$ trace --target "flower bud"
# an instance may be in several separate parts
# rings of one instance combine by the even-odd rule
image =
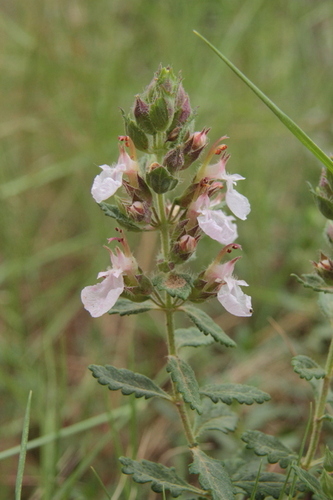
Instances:
[[[126,134],[130,137],[133,142],[135,147],[141,151],[148,152],[149,148],[149,143],[148,139],[146,135],[141,128],[137,125],[135,121],[130,118],[131,117],[126,116],[123,110],[121,110],[125,125]]]
[[[134,114],[136,121],[137,125],[146,133],[151,135],[156,134],[156,129],[153,125],[150,119],[149,114],[149,108],[148,104],[143,101],[139,96],[136,96],[136,99],[134,107]]]
[[[332,174],[325,168],[323,168],[322,171],[318,187],[314,190],[310,188],[311,191],[314,196],[317,206],[321,213],[329,220],[333,220],[333,205]]]
[[[196,249],[198,241],[200,237],[194,237],[188,234],[184,234],[184,235],[180,237],[178,241],[177,240],[171,251],[171,258],[175,263],[187,261],[194,253]]]
[[[316,271],[321,278],[323,278],[328,285],[333,285],[333,261],[326,256],[322,252],[320,256],[320,260],[318,263],[314,262],[313,263],[314,266]]]
[[[177,171],[181,170],[184,163],[184,156],[181,145],[176,147],[176,148],[172,149],[168,152],[164,158],[163,163],[163,165],[167,167],[168,171],[171,173],[177,172]]]
[[[149,118],[154,128],[158,131],[162,131],[166,130],[169,126],[173,117],[174,109],[172,98],[162,95],[157,97],[155,101],[151,104],[150,109]]]
[[[140,222],[144,221],[149,223],[151,218],[151,213],[148,207],[147,203],[144,203],[140,201],[135,201],[133,204],[126,208],[128,212],[136,222]]]

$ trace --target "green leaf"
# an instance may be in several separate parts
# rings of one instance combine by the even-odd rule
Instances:
[[[147,182],[153,190],[155,192],[159,194],[165,193],[174,189],[178,183],[178,181],[175,177],[170,174],[166,168],[162,166],[159,166],[147,172],[146,177]]]
[[[167,370],[170,374],[172,379],[176,386],[178,391],[182,394],[184,401],[190,405],[192,409],[197,411],[200,415],[202,412],[202,405],[199,391],[199,387],[193,371],[189,364],[188,364],[183,360],[175,356],[169,356],[168,359]]]
[[[138,483],[143,483],[152,482],[151,488],[154,492],[161,493],[165,490],[169,490],[173,497],[177,497],[186,491],[188,491],[197,495],[203,493],[203,492],[187,483],[176,474],[174,468],[169,468],[163,465],[146,460],[139,462],[126,457],[120,457],[119,460],[123,466],[122,471],[125,474],[133,475],[133,480]]]
[[[142,232],[142,228],[136,224],[128,217],[123,213],[121,212],[117,206],[105,203],[106,202],[103,202],[99,203],[100,208],[102,209],[106,216],[108,216],[114,219],[123,227],[131,231]]]
[[[325,450],[323,466],[325,470],[329,472],[333,472],[333,452],[326,446]],[[333,421],[333,418],[332,419]]]
[[[157,307],[152,301],[148,300],[143,303],[136,303],[124,298],[120,298],[113,307],[108,313],[110,315],[114,314],[118,314],[121,316],[136,314],[142,313],[153,309],[157,309]]]
[[[320,308],[324,315],[331,320],[332,318],[333,320],[333,299],[332,294],[324,293],[320,293],[318,297],[318,304]]]
[[[235,347],[236,343],[229,337],[225,333],[205,312],[201,310],[190,304],[187,304],[182,306],[179,310],[183,310],[197,327],[198,329],[206,335],[211,335],[214,339],[216,341],[228,347]]]
[[[313,290],[313,291],[327,293],[333,293],[333,287],[327,285],[323,279],[319,276],[316,274],[303,274],[301,278],[295,274],[291,274],[291,276],[295,277],[299,283],[301,283],[305,288],[309,288]]]
[[[293,120],[281,110],[253,83],[227,58],[205,38],[200,34],[194,30],[194,33],[200,37],[229,67],[265,104],[306,148],[307,148],[333,173],[333,162],[307,135]]]
[[[281,468],[286,468],[292,460],[297,460],[297,456],[287,447],[281,443],[278,439],[273,436],[265,434],[259,431],[253,430],[249,430],[242,434],[241,438],[246,444],[247,442],[246,448],[251,449],[259,456],[267,456],[268,462],[271,463],[275,463],[279,462]]]
[[[94,377],[98,379],[98,382],[102,385],[107,385],[110,390],[121,390],[123,395],[129,395],[134,393],[136,398],[144,397],[148,399],[152,397],[160,397],[171,400],[170,396],[153,382],[152,380],[145,376],[126,369],[119,369],[109,365],[103,366],[95,365],[91,365],[88,367],[92,372]]]
[[[326,496],[322,490],[320,483],[317,478],[308,472],[294,464],[292,466],[297,476],[301,481],[301,482],[305,484],[307,488],[308,489],[313,492],[316,496],[316,500],[330,500],[328,496]]]
[[[15,486],[15,500],[20,500],[21,498],[22,486],[24,474],[24,470],[27,450],[29,429],[32,392],[30,390],[28,398],[23,425],[22,435],[21,442],[19,458],[18,468]]]
[[[194,327],[187,328],[180,328],[175,331],[175,337],[177,348],[186,347],[186,346],[197,347],[204,345],[211,345],[214,341],[211,336],[207,336],[203,334],[198,328]]]
[[[209,457],[202,451],[196,447],[191,450],[193,454],[194,460],[189,469],[192,474],[199,474],[199,482],[203,489],[210,492],[212,500],[234,500],[234,495],[231,480],[222,462]]]
[[[242,490],[250,497],[253,491],[256,487],[255,500],[262,500],[267,497],[271,497],[278,499],[286,480],[285,476],[277,473],[269,472],[260,473],[257,482],[257,472],[252,473],[238,474],[232,478],[233,485]]]
[[[149,148],[149,143],[148,139],[146,135],[138,126],[133,120],[126,118],[125,123],[126,134],[129,135],[133,142],[136,148],[140,150],[140,151],[147,152]]]
[[[324,469],[320,477],[320,483],[323,491],[328,497],[332,499],[333,497],[333,477]]]
[[[170,273],[166,275],[158,275],[153,279],[153,283],[158,289],[162,291],[166,291],[169,295],[173,297],[177,297],[183,300],[186,300],[190,294],[192,289],[191,285],[192,281],[190,276],[186,274]]]
[[[325,370],[321,367],[313,360],[309,357],[304,355],[298,355],[293,357],[291,362],[295,372],[300,375],[300,377],[308,381],[314,378],[319,379],[325,377]]]
[[[213,431],[219,431],[226,434],[230,431],[232,432],[236,429],[238,418],[237,414],[233,412],[225,405],[221,403],[213,403],[210,399],[206,398],[203,402],[203,410],[202,415],[196,415],[193,431],[196,438],[199,438],[203,433]]]
[[[200,393],[208,397],[216,404],[219,400],[229,405],[235,400],[242,404],[252,405],[255,402],[260,404],[266,401],[270,400],[270,396],[266,393],[254,387],[240,384],[236,384],[226,383],[227,384],[212,385],[208,385],[201,389]]]

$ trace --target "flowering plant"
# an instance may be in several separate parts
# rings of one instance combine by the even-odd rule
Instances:
[[[199,474],[200,488],[187,483],[164,465],[145,461],[140,462],[124,457],[120,459],[125,474],[133,474],[133,479],[138,482],[151,481],[154,491],[170,490],[172,497],[188,491],[197,497],[214,498],[216,488],[225,488],[227,498],[233,498],[233,487],[232,479],[223,463],[208,456],[198,445],[199,432],[195,428],[195,422],[214,419],[217,415],[233,415],[227,407],[234,400],[245,404],[261,403],[269,399],[268,395],[258,389],[237,384],[212,385],[200,388],[192,368],[179,354],[178,345],[207,345],[207,336],[227,347],[235,346],[235,342],[204,312],[193,304],[215,297],[228,312],[237,316],[252,316],[251,298],[241,290],[248,283],[235,277],[234,269],[239,256],[225,261],[229,253],[242,249],[235,241],[238,237],[236,219],[245,220],[250,212],[250,205],[246,197],[236,191],[235,185],[245,177],[227,173],[226,166],[229,157],[224,135],[208,148],[208,127],[199,132],[194,131],[194,114],[180,77],[176,77],[171,68],[160,68],[143,94],[136,97],[132,115],[123,114],[127,135],[119,137],[120,154],[116,166],[101,165],[102,172],[95,177],[91,191],[94,198],[106,215],[115,219],[121,228],[116,228],[120,235],[109,239],[109,243],[116,241],[122,246],[113,251],[109,248],[112,267],[98,274],[99,283],[85,287],[81,294],[83,305],[93,317],[109,314],[129,315],[156,309],[165,314],[168,351],[167,369],[171,378],[171,389],[167,392],[145,376],[112,366],[90,366],[94,376],[110,389],[144,398],[159,397],[167,400],[177,408],[193,458],[190,473]],[[161,251],[157,258],[157,270],[150,276],[140,268],[128,244],[125,231],[158,231],[160,235]],[[208,269],[195,274],[191,266],[197,246],[206,235],[223,245]],[[175,330],[174,314],[178,311],[183,312],[196,326]],[[180,184],[188,168],[192,172],[187,178],[188,185]],[[215,470],[220,474],[217,486],[213,485]],[[138,151],[143,152],[142,158],[138,160]],[[226,428],[222,423],[220,431],[225,432]],[[108,202],[112,196],[116,204]],[[194,420],[193,411],[198,415]]]
[[[212,384],[201,387],[190,364],[180,356],[181,346],[199,347],[215,341],[227,348],[236,346],[235,342],[196,304],[214,298],[231,314],[241,317],[252,316],[251,298],[241,289],[248,284],[235,276],[234,270],[240,255],[228,260],[229,253],[242,249],[235,241],[238,237],[236,219],[245,220],[250,212],[249,200],[235,189],[237,182],[244,179],[241,175],[227,173],[226,168],[229,157],[224,135],[208,147],[209,128],[194,132],[194,114],[180,78],[169,67],[159,69],[142,95],[136,96],[132,115],[123,113],[126,135],[119,137],[120,154],[116,166],[103,165],[92,186],[92,195],[105,214],[117,221],[119,235],[108,240],[110,244],[116,241],[122,246],[112,251],[108,246],[112,267],[98,274],[99,283],[85,287],[81,294],[83,305],[93,318],[108,314],[130,315],[156,310],[164,314],[166,321],[166,340],[168,351],[166,370],[170,375],[169,385],[161,387],[144,375],[110,365],[89,367],[98,382],[113,391],[120,390],[125,395],[134,394],[136,398],[160,398],[176,407],[192,459],[188,473],[198,475],[198,482],[185,480],[172,468],[146,460],[138,461],[128,457],[120,457],[123,473],[131,475],[137,483],[150,483],[153,491],[165,494],[168,490],[173,498],[183,494],[189,498],[217,500],[281,498],[292,498],[305,488],[313,492],[322,500],[328,500],[326,493],[332,486],[325,468],[323,474],[324,482],[320,485],[316,478],[307,472],[317,448],[329,385],[325,383],[318,401],[309,450],[303,462],[303,469],[299,466],[300,458],[276,438],[257,431],[245,431],[241,438],[256,455],[267,456],[267,463],[278,463],[282,469],[288,467],[287,475],[275,472],[260,472],[255,458],[250,462],[245,455],[221,461],[209,456],[202,446],[202,434],[211,429],[225,433],[236,430],[237,415],[228,408],[234,402],[244,404],[262,403],[270,399],[268,394],[252,386],[227,383]],[[147,274],[136,260],[126,238],[125,231],[160,233],[160,249],[153,274]],[[223,245],[207,269],[198,272],[191,268],[197,247],[206,235]],[[325,377],[325,372],[304,356],[296,356],[293,361],[295,371],[308,380]],[[331,213],[332,178],[321,180],[321,191],[314,192],[318,203]],[[315,264],[317,283],[332,278],[332,261],[322,253],[321,261]],[[175,312],[182,312],[194,325],[187,328],[175,328]],[[330,349],[329,371],[332,377],[333,348]],[[332,457],[327,451],[325,464],[332,463]],[[318,287],[320,291],[331,292],[331,288]],[[144,153],[139,160],[138,151]],[[108,203],[113,196],[114,204]],[[296,488],[296,477],[300,483]]]

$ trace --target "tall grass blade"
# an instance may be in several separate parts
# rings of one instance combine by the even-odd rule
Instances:
[[[24,472],[25,463],[27,448],[29,428],[32,391],[29,392],[29,393],[26,411],[23,424],[23,428],[19,459],[17,476],[15,486],[15,500],[20,500],[21,498],[22,485]]]
[[[311,153],[333,173],[333,162],[330,157],[325,154],[312,140],[304,131],[269,98],[251,81],[224,55],[212,44],[204,37],[194,29],[194,33],[206,43],[229,67],[267,106],[293,134]]]

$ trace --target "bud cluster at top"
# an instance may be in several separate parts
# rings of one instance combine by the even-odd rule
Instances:
[[[234,249],[241,249],[234,242],[238,236],[236,218],[245,220],[250,211],[248,199],[235,189],[237,182],[244,179],[241,175],[228,173],[225,168],[229,159],[224,142],[227,137],[223,136],[208,147],[209,128],[194,132],[194,114],[180,77],[176,77],[171,68],[160,67],[151,82],[142,94],[136,96],[132,112],[128,116],[123,112],[126,135],[119,137],[119,157],[116,165],[101,165],[102,172],[95,177],[91,191],[93,197],[107,215],[115,219],[124,229],[134,231],[160,231],[162,240],[162,257],[158,259],[157,275],[151,278],[142,271],[129,249],[125,236],[110,239],[119,241],[123,248],[117,248],[115,253],[110,252],[112,268],[98,275],[104,281],[82,290],[82,300],[86,309],[94,316],[99,316],[109,310],[120,296],[136,301],[151,299],[158,303],[161,299],[157,290],[165,282],[164,275],[173,277],[164,291],[175,298],[175,292],[168,286],[172,282],[181,282],[174,277],[181,276],[186,284],[186,300],[199,301],[215,296],[230,313],[240,316],[251,316],[251,298],[244,294],[240,287],[248,285],[245,281],[237,279],[233,273],[238,257],[221,264],[221,259]],[[184,276],[183,269],[185,263],[194,257],[197,245],[204,234],[223,245],[217,257],[205,272]],[[184,179],[184,171],[190,167],[192,173]],[[115,204],[104,203],[112,197]],[[145,153],[139,160],[138,151]]]

